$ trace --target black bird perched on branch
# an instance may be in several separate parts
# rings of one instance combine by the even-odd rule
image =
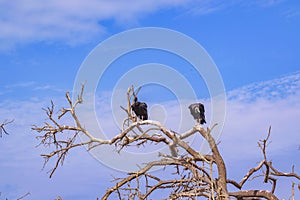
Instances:
[[[194,103],[195,104],[191,104],[189,107],[191,114],[198,123],[202,124],[206,123],[205,116],[205,112],[204,105],[200,103]]]
[[[132,109],[136,115],[136,116],[142,120],[147,120],[148,118],[147,108],[147,104],[143,102],[139,102],[137,97],[135,95],[134,99],[134,103],[131,106]]]

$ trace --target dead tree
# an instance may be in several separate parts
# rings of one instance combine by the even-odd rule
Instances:
[[[289,177],[296,181],[300,181],[300,177],[293,170],[289,173],[284,173],[277,170],[267,158],[266,149],[269,140],[271,127],[266,138],[259,142],[263,157],[262,161],[245,175],[240,182],[235,181],[228,178],[226,172],[226,167],[215,140],[212,136],[211,132],[215,125],[210,128],[205,129],[200,125],[196,125],[189,130],[183,133],[178,133],[164,127],[160,122],[151,120],[143,120],[137,121],[131,110],[132,99],[137,94],[132,86],[127,90],[127,107],[120,107],[127,113],[127,117],[123,122],[121,131],[112,138],[108,140],[94,137],[79,120],[76,114],[76,105],[83,103],[83,97],[84,85],[82,85],[82,90],[75,102],[72,101],[68,92],[66,94],[66,98],[69,104],[69,108],[62,108],[56,117],[55,112],[54,104],[51,100],[51,106],[45,110],[49,120],[42,126],[35,126],[31,128],[39,133],[37,137],[40,141],[40,145],[49,146],[53,146],[54,150],[47,154],[41,154],[45,159],[44,166],[51,159],[55,160],[55,164],[50,173],[50,179],[60,163],[62,165],[68,152],[75,147],[86,146],[88,150],[95,148],[100,145],[114,145],[117,151],[121,151],[130,145],[138,147],[161,143],[168,146],[170,150],[170,154],[160,154],[157,160],[146,164],[138,171],[129,173],[123,178],[115,178],[116,184],[107,190],[102,199],[107,199],[115,195],[119,199],[150,199],[155,192],[161,190],[166,191],[168,199],[192,199],[203,198],[215,200],[227,200],[231,198],[242,200],[243,199],[278,199],[275,194],[277,178],[281,176]],[[211,152],[210,154],[203,155],[189,145],[185,139],[195,134],[199,134],[208,142]],[[263,176],[265,183],[270,182],[272,186],[270,191],[266,190],[244,190],[243,186],[254,174],[258,177]],[[165,177],[159,177],[150,172],[153,167],[161,166],[170,173],[170,178]],[[63,125],[60,120],[68,115],[75,121],[75,125]],[[84,134],[89,140],[82,142],[76,140],[79,134]],[[228,184],[234,185],[238,191],[228,191]],[[182,149],[184,153],[179,154],[177,149]]]

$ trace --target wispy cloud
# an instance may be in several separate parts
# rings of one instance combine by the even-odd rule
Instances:
[[[14,88],[25,88],[30,87],[36,84],[36,82],[32,81],[28,81],[30,82],[21,82],[13,84],[7,85],[4,86],[4,87],[9,89]]]
[[[263,7],[269,7],[277,5],[287,0],[259,0],[255,2],[257,3],[257,4]]]
[[[158,0],[154,1],[148,0],[140,1],[136,0],[124,1],[114,0],[110,1],[100,0],[89,0],[91,1],[78,0],[74,1],[70,0],[61,1],[57,0],[48,1],[44,2],[32,0],[18,0],[14,1],[2,0],[0,3],[0,49],[4,50],[17,44],[29,43],[39,41],[59,41],[71,45],[80,44],[102,35],[107,31],[105,26],[103,25],[105,20],[113,20],[119,24],[126,24],[138,21],[140,18],[164,8],[181,8],[185,11],[187,10],[191,13],[199,15],[213,13],[239,3],[241,1],[227,1],[225,4],[224,1],[200,0],[195,1],[187,0]],[[282,1],[274,1],[267,0],[262,4],[272,6]]]
[[[300,108],[300,102],[297,100],[300,99],[300,73],[298,72],[293,74],[269,81],[255,83],[239,88],[228,93],[228,109],[226,125],[224,132],[224,143],[232,141],[231,138],[238,138],[239,143],[244,142],[243,149],[250,154],[251,144],[253,148],[253,142],[263,138],[265,135],[269,125],[273,126],[273,135],[275,146],[271,145],[274,150],[281,150],[293,144],[295,149],[300,138],[299,134],[300,130],[296,122],[300,115],[298,111]],[[252,144],[248,143],[251,137]],[[284,136],[284,140],[280,139]],[[257,130],[255,134],[254,130]]]
[[[249,7],[254,7],[252,6],[263,8],[267,8],[271,7],[276,6],[287,1],[288,0],[255,0],[251,1],[234,1],[237,2],[241,3],[241,5]]]
[[[188,11],[187,13],[195,15],[205,15],[213,13],[227,8],[238,3],[238,1],[231,0],[224,2],[226,1],[216,0],[204,0],[202,1],[196,1],[188,7]]]
[[[300,10],[297,8],[293,7],[288,9],[283,13],[286,18],[289,19],[295,18],[299,16],[300,14]]]
[[[247,85],[235,90],[231,91],[228,92],[227,96],[229,100],[235,100],[248,102],[261,99],[270,100],[281,99],[290,95],[292,95],[296,93],[300,90],[300,72],[296,72],[293,74],[285,76],[275,79],[267,81],[254,83]]]
[[[55,87],[57,86],[51,85],[43,85],[41,86],[37,86],[33,88],[33,90],[37,90],[50,91],[63,92],[63,90],[59,88]]]
[[[129,1],[99,1],[95,0],[87,1],[81,0],[73,1],[69,0],[63,1],[55,0],[46,2],[18,0],[14,2],[8,1],[0,1],[0,33],[1,49],[17,43],[51,40],[60,41],[70,44],[76,44],[88,41],[90,38],[101,35],[106,31],[104,26],[101,25],[101,21],[111,19],[118,21],[129,21],[134,20],[140,16],[154,11],[160,8],[179,6],[185,4],[188,0],[179,0],[173,1],[169,0],[149,1],[137,1],[133,0]]]
[[[4,96],[5,95],[9,97],[10,95],[14,95],[13,96],[17,94],[23,93],[25,97],[32,94],[32,92],[63,92],[64,90],[54,85],[48,85],[50,84],[42,85],[40,83],[32,81],[27,81],[29,82],[22,82],[0,86],[1,92],[0,91],[0,96]]]

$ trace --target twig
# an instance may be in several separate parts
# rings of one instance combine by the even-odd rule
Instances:
[[[27,193],[17,199],[18,200],[20,200],[32,194],[29,193],[31,192],[27,192]]]
[[[10,121],[5,120],[4,122],[0,124],[0,139],[2,137],[2,133],[6,133],[4,134],[8,135],[10,134],[6,131],[5,127],[6,125],[14,122],[14,120],[10,120]]]

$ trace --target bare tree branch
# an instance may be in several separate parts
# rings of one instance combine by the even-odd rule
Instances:
[[[31,195],[30,192],[27,192],[27,193],[17,199],[18,200],[24,199],[26,197]]]
[[[270,200],[278,200],[278,199],[273,193],[263,190],[247,190],[243,191],[235,192],[231,192],[230,191],[229,196],[236,197],[237,199],[241,198],[245,198],[249,197],[250,198],[257,197],[264,198]]]
[[[31,194],[32,193],[28,192],[22,196],[17,198],[17,200],[20,200],[25,198],[31,195]],[[2,194],[0,191],[0,198]],[[4,198],[7,200],[8,200],[8,198]]]
[[[266,191],[254,190],[248,190],[232,193],[228,193],[231,195],[229,196],[242,197],[260,197],[268,199],[277,199],[277,198],[274,194],[276,187],[277,179],[271,176],[277,176],[292,177],[297,179],[300,180],[300,178],[298,174],[294,173],[294,170],[290,173],[285,173],[281,172],[274,167],[273,166],[271,161],[268,161],[267,156],[266,150],[268,143],[269,145],[269,140],[271,132],[271,127],[269,127],[267,136],[265,139],[258,141],[258,145],[262,151],[263,156],[263,160],[255,167],[249,170],[249,171],[238,184],[237,182],[228,179],[227,182],[233,185],[238,189],[242,189],[243,186],[252,175],[260,170],[264,167],[266,169],[263,173],[264,178],[263,182],[268,183],[266,182],[270,182],[272,183],[272,187],[271,192]],[[254,178],[261,176],[259,175],[255,177]]]
[[[261,169],[264,164],[264,160],[262,161],[255,167],[249,170],[249,171],[242,179],[239,183],[236,182],[232,180],[228,179],[227,182],[228,183],[232,184],[233,185],[239,189],[243,189],[242,188],[244,184],[251,176],[251,175]]]
[[[14,120],[8,120],[10,121],[6,120],[4,122],[0,124],[0,139],[2,137],[2,133],[6,133],[4,134],[8,135],[10,134],[6,131],[5,127],[6,125],[14,122]]]

